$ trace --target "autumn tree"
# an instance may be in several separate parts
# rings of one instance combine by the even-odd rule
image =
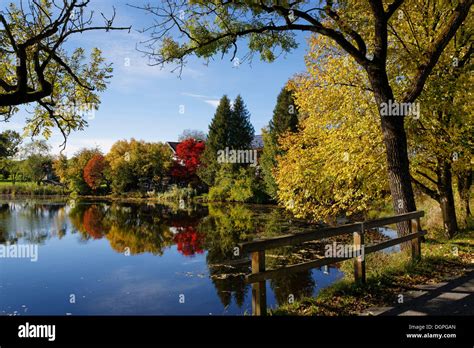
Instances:
[[[272,119],[267,128],[263,130],[263,136],[264,146],[262,155],[260,160],[267,193],[273,198],[277,199],[277,185],[274,178],[274,170],[277,164],[277,156],[282,155],[283,153],[278,142],[278,138],[286,132],[294,132],[297,130],[298,122],[298,113],[294,98],[293,92],[285,87],[283,87],[277,98],[277,102],[274,110]]]
[[[370,131],[369,124],[360,121],[368,116],[366,106],[370,96],[370,84],[348,60],[345,54],[327,41],[311,39],[311,53],[306,57],[308,72],[295,78],[292,83],[297,95],[297,103],[314,125],[313,131],[303,120],[304,127],[298,136],[285,143],[296,156],[282,157],[280,166],[285,174],[296,173],[293,178],[282,177],[283,193],[291,197],[292,188],[297,191],[305,186],[310,190],[312,185],[324,188],[319,194],[315,192],[305,208],[301,207],[298,199],[292,210],[300,213],[311,210],[321,219],[319,202],[335,209],[340,203],[337,192],[338,182],[341,178],[364,177],[370,170],[370,162],[360,158],[355,162],[356,156],[346,150],[351,147],[357,148],[368,145],[361,136],[351,138],[351,134],[363,134]],[[417,187],[440,204],[447,235],[451,237],[457,230],[452,177],[458,167],[470,168],[466,164],[471,161],[472,143],[472,113],[469,106],[470,75],[465,65],[469,61],[452,57],[467,57],[469,42],[466,38],[471,36],[467,22],[456,35],[456,40],[452,40],[441,56],[439,62],[419,99],[420,109],[408,117],[407,125],[410,130],[409,139],[412,179]],[[396,75],[403,63],[408,68],[413,62],[406,47],[414,47],[418,33],[408,26],[398,30],[398,52],[392,55],[398,59],[388,68],[396,82],[395,94],[402,90],[405,77]],[[343,165],[326,172],[331,166],[334,149],[344,149],[345,161],[338,161]],[[326,153],[330,159],[321,163],[321,177],[313,179],[308,173]],[[423,22],[418,29],[427,35],[434,29],[431,22]],[[372,183],[373,194],[382,187],[375,186],[378,176],[367,177]],[[309,153],[313,153],[315,164],[300,163],[307,158]],[[375,205],[376,199],[368,192],[369,201],[360,200],[361,207],[373,200]],[[422,21],[416,14],[405,12],[405,16],[411,15],[414,20]],[[351,122],[351,114],[357,115],[359,122]],[[322,181],[329,177],[330,187],[325,187]],[[309,134],[315,134],[313,140],[304,138]],[[325,201],[320,195],[326,193],[329,201]],[[372,159],[372,154],[368,151],[365,156]],[[356,207],[347,206],[349,212]],[[336,120],[333,124],[327,115]],[[295,166],[288,170],[293,160]],[[370,185],[359,186],[366,189]],[[319,152],[313,149],[324,150]]]
[[[473,22],[467,20],[459,28],[440,55],[438,61],[425,85],[416,105],[417,112],[407,118],[408,138],[412,180],[417,188],[440,204],[445,232],[448,237],[454,236],[458,230],[457,216],[455,204],[453,186],[456,175],[472,168],[471,161],[474,145],[473,140],[474,126],[470,104],[472,97],[472,50]],[[415,71],[419,54],[429,48],[430,42],[436,39],[440,15],[452,7],[449,2],[439,2],[432,6],[425,6],[424,1],[414,1],[416,8],[402,8],[399,17],[407,21],[401,21],[397,28],[389,27],[395,39],[389,49],[394,60],[389,66],[389,74],[394,80],[392,84],[395,95],[401,95],[408,80]]]
[[[104,62],[100,50],[94,48],[88,61],[83,48],[77,48],[72,51],[67,49],[69,39],[91,31],[130,30],[127,28],[114,26],[115,12],[109,17],[102,13],[101,18],[105,22],[99,23],[93,11],[87,11],[90,0],[38,0],[27,0],[16,4],[12,2],[0,10],[0,114],[6,121],[19,110],[19,106],[35,103],[34,116],[27,120],[27,130],[32,136],[42,134],[47,137],[51,134],[52,128],[57,127],[65,138],[71,131],[80,130],[87,124],[84,114],[97,109],[99,104],[99,92],[105,90],[107,82],[111,76],[112,67]]]
[[[120,193],[139,190],[144,191],[160,184],[161,180],[168,174],[172,166],[172,153],[167,145],[160,143],[151,143],[131,139],[130,141],[124,140],[116,142],[112,147],[106,157],[107,160],[110,164],[110,177],[112,188],[115,193]]]
[[[178,144],[176,152],[176,162],[174,167],[172,171],[172,176],[182,179],[189,179],[194,178],[196,174],[199,167],[201,163],[201,156],[204,151],[205,147],[205,142],[197,140],[193,138],[189,138],[185,140]]]
[[[276,48],[286,52],[296,48],[295,32],[306,32],[318,34],[329,38],[350,56],[367,75],[374,101],[380,115],[381,131],[386,151],[387,168],[394,209],[398,214],[416,210],[416,206],[411,182],[404,115],[385,115],[384,106],[394,102],[411,104],[416,101],[444,49],[468,16],[473,0],[461,0],[454,3],[447,2],[447,7],[436,16],[436,33],[433,38],[419,37],[424,43],[415,61],[416,67],[413,72],[401,72],[406,78],[405,88],[396,98],[387,68],[388,63],[394,60],[388,45],[395,40],[396,29],[401,23],[408,24],[410,19],[399,15],[403,11],[418,11],[422,13],[432,5],[427,1],[420,1],[421,7],[414,9],[411,4],[403,0],[388,2],[382,0],[356,1],[321,1],[320,6],[313,7],[306,1],[255,1],[251,0],[231,1],[174,1],[169,0],[156,4],[149,4],[141,8],[156,17],[156,21],[148,31],[152,37],[142,49],[156,64],[177,63],[179,69],[185,64],[187,56],[194,55],[208,60],[217,53],[230,53],[233,59],[237,58],[239,39],[247,38],[250,57],[258,52],[263,60],[274,61]],[[408,224],[399,224],[400,234],[408,233]]]
[[[473,136],[474,132],[474,124],[472,116],[472,108],[469,104],[472,92],[473,79],[463,61],[456,62],[454,67],[449,52],[455,52],[454,46],[458,46],[458,52],[464,51],[458,45],[464,41],[458,35],[457,40],[453,40],[450,44],[449,51],[442,55],[440,64],[435,69],[435,75],[426,85],[425,90],[420,97],[420,101],[425,107],[424,111],[418,118],[408,121],[410,131],[409,144],[413,153],[411,160],[412,179],[418,189],[439,203],[443,219],[444,231],[448,237],[452,237],[459,231],[454,195],[454,179],[458,174],[458,186],[466,217],[469,213],[469,173],[472,169],[472,157],[474,150]],[[470,45],[468,41],[464,44]]]
[[[74,193],[82,195],[86,195],[91,193],[91,188],[86,181],[84,177],[84,170],[87,165],[91,159],[98,155],[102,155],[101,151],[97,148],[83,148],[75,153],[73,157],[69,161],[68,159],[66,174],[68,188]]]
[[[68,161],[67,157],[63,154],[59,154],[53,161],[53,170],[55,174],[59,179],[60,183],[65,184],[69,183],[68,182]]]
[[[319,36],[310,38],[310,51],[306,57],[307,72],[296,76],[289,84],[288,88],[292,91],[298,111],[306,116],[301,120],[297,131],[284,133],[278,139],[280,145],[275,177],[278,188],[278,198],[280,203],[297,216],[317,221],[333,222],[336,216],[364,213],[382,201],[389,190],[384,159],[385,155],[377,108],[373,103],[368,80],[366,76],[349,57],[327,38]]]
[[[100,154],[96,154],[89,160],[85,167],[83,172],[84,180],[93,191],[97,191],[103,184],[109,186],[109,183],[107,172],[109,168],[109,165],[104,156]]]

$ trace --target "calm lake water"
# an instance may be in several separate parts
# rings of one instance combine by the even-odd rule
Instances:
[[[250,263],[247,257],[233,255],[237,243],[255,238],[276,236],[283,233],[303,231],[315,226],[292,220],[277,208],[242,205],[218,205],[183,207],[148,204],[22,200],[9,201],[0,199],[0,246],[5,250],[8,245],[38,245],[38,260],[34,262],[28,258],[0,257],[0,315],[239,315],[251,313],[251,286],[244,283],[244,275],[250,272]],[[342,277],[342,273],[336,266],[325,269],[316,269],[267,282],[267,301],[270,308],[287,302],[291,294],[296,299],[302,296],[316,295],[319,291]],[[295,253],[295,249],[283,248],[269,251],[267,255],[267,269],[301,261],[312,252],[306,247],[303,253]]]

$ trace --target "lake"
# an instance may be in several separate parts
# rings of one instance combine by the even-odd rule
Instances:
[[[183,206],[92,201],[12,200],[0,199],[0,246],[5,250],[22,245],[37,251],[37,261],[30,257],[13,257],[11,253],[0,258],[0,315],[238,315],[251,314],[251,286],[245,283],[243,276],[251,271],[248,256],[234,254],[237,243],[263,237],[270,237],[290,232],[296,233],[316,226],[293,219],[276,207],[232,204]],[[341,278],[344,274],[336,267],[321,268],[267,281],[267,302],[269,308],[275,308],[292,298],[313,295]],[[306,247],[303,254],[293,248],[281,248],[267,252],[267,268],[298,262],[311,256]],[[315,252],[322,250],[315,245]]]

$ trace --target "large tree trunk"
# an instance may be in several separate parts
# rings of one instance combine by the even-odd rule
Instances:
[[[454,196],[452,186],[452,178],[451,165],[448,161],[444,160],[440,160],[439,185],[438,189],[440,197],[439,201],[442,213],[445,232],[448,238],[452,238],[457,232],[458,228],[455,209]]]
[[[409,169],[409,165],[406,134],[404,128],[403,118],[399,117],[382,117],[382,128],[384,141],[386,149],[388,173],[389,182],[394,210],[397,214],[401,214],[413,211],[416,211],[416,207]],[[398,234],[402,236],[409,233],[409,222],[397,224]]]
[[[409,164],[406,133],[404,127],[404,116],[388,116],[384,115],[380,112],[383,138],[386,149],[388,176],[394,210],[398,214],[416,211],[416,207],[409,168]],[[374,95],[380,111],[383,103],[389,103],[390,100],[394,101],[393,93],[390,87],[387,76],[383,68],[371,67],[368,70],[369,77],[374,93]],[[397,223],[398,235],[403,236],[409,234],[410,230],[409,222]]]

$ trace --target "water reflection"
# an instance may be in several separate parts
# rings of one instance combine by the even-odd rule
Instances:
[[[203,307],[195,308],[185,314],[206,313],[205,302],[217,296],[224,312],[241,314],[250,308],[250,285],[245,283],[244,276],[251,271],[248,256],[236,253],[237,243],[260,237],[269,237],[284,233],[299,231],[311,227],[301,221],[292,220],[280,210],[275,208],[240,205],[216,205],[188,207],[184,210],[167,205],[99,202],[77,202],[73,204],[62,202],[40,202],[28,201],[0,202],[0,243],[35,243],[50,246],[52,241],[74,236],[81,245],[85,256],[92,259],[85,246],[100,246],[104,243],[118,254],[128,253],[133,256],[155,255],[166,265],[168,274],[161,281],[171,284],[175,281],[183,284],[191,280],[183,279],[181,269],[189,263],[176,258],[175,253],[188,260],[204,266],[205,270],[196,266],[202,276],[202,282],[208,282],[214,289],[214,293],[206,292],[206,283],[192,283],[202,287],[191,290],[202,294]],[[295,299],[316,294],[321,284],[327,285],[342,276],[337,270],[328,275],[317,269],[271,280],[269,284],[272,293],[269,297],[269,306],[287,303],[290,295]],[[298,252],[298,248],[281,248],[270,251],[267,256],[268,268],[277,267],[300,261],[306,256]],[[107,255],[105,260],[97,261],[97,268],[114,272],[118,262]],[[152,276],[148,272],[158,259],[151,260],[147,258],[136,270],[144,278]],[[163,307],[175,314],[182,308],[174,302]],[[148,299],[152,301],[170,301],[165,296],[158,299]],[[120,285],[133,286],[126,278]],[[55,248],[65,247],[65,243],[53,244]],[[149,278],[149,283],[154,284],[158,280]],[[83,308],[86,314],[91,310]],[[110,287],[107,291],[116,291]],[[314,250],[321,249],[315,245]],[[137,314],[143,314],[137,309]]]

